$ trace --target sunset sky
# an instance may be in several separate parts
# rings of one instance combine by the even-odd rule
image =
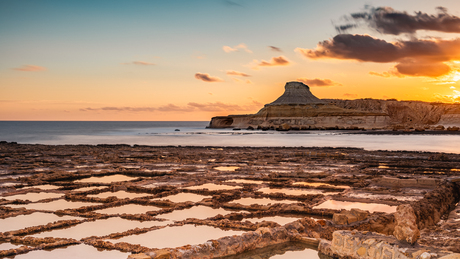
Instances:
[[[0,120],[131,120],[146,121],[197,120],[206,121],[217,115],[256,113],[265,104],[273,101],[283,93],[287,81],[302,81],[309,85],[313,94],[320,98],[356,99],[365,98],[454,102],[460,100],[460,0],[399,0],[395,1],[343,0],[312,1],[304,0],[145,0],[121,1],[85,0],[73,1],[51,0],[0,0]]]

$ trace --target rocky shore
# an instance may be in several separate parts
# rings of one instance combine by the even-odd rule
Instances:
[[[52,258],[53,249],[82,245],[126,253],[125,258],[251,258],[254,253],[267,256],[311,248],[318,250],[318,257],[361,258],[458,258],[460,243],[460,155],[447,153],[370,151],[355,148],[213,147],[159,147],[135,145],[25,145],[2,142],[0,146],[0,222],[0,244],[8,249],[0,249],[0,256],[25,255],[48,249]],[[186,230],[190,226],[209,228],[223,232],[218,236],[195,243],[188,241],[174,245],[163,244],[164,239],[149,243],[155,234],[175,230],[179,231],[177,237],[194,235]],[[51,217],[35,224],[24,220],[14,221],[23,217],[41,218]],[[237,235],[226,235],[229,230],[243,232]],[[104,230],[104,223],[117,221]]]

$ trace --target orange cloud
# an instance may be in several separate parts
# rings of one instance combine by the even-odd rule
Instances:
[[[317,78],[313,79],[301,78],[299,78],[296,80],[304,83],[309,86],[339,86],[343,85],[339,83],[331,80],[329,79],[321,79]]]
[[[258,67],[264,67],[281,66],[285,66],[290,65],[291,62],[286,58],[282,56],[278,56],[280,57],[272,57],[270,61],[260,60],[262,61],[255,60],[250,64],[248,65],[252,67],[252,69],[257,70],[260,68]]]
[[[13,68],[13,70],[28,72],[32,72],[43,71],[48,70],[44,67],[33,65],[24,65],[22,66],[17,68]]]
[[[222,78],[210,76],[209,74],[205,73],[196,73],[195,76],[196,79],[201,80],[205,82],[223,82],[224,80],[220,79]]]
[[[370,71],[369,74],[371,75],[378,76],[386,78],[393,77],[397,77],[401,78],[406,77],[400,73],[394,68],[392,69],[391,69],[387,72],[377,73],[379,72]]]
[[[230,76],[236,76],[249,77],[252,76],[245,73],[236,71],[228,70],[227,69],[226,74]]]
[[[134,62],[122,63],[127,65],[131,64],[138,65],[149,66],[156,65],[153,63],[142,61],[132,61]]]
[[[320,59],[327,58],[347,60],[354,60],[366,62],[387,63],[394,62],[398,63],[395,67],[400,74],[411,76],[419,76],[436,77],[444,75],[450,72],[451,68],[442,62],[445,62],[460,59],[460,38],[449,40],[432,39],[424,40],[413,39],[407,41],[389,42],[366,35],[339,34],[332,39],[324,41],[319,43],[316,49],[308,49],[296,48],[296,51],[311,59]]]
[[[242,43],[238,45],[233,47],[228,46],[224,46],[222,47],[223,49],[226,53],[239,51],[241,49],[249,53],[254,53],[249,49],[248,49],[247,45],[243,43]]]

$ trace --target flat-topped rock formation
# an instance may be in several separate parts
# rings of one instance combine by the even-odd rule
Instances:
[[[285,92],[278,99],[271,103],[265,105],[258,113],[249,115],[233,115],[213,117],[208,128],[263,128],[282,129],[286,130],[291,128],[306,129],[329,128],[382,128],[389,125],[390,119],[386,113],[382,112],[375,112],[343,108],[337,106],[327,101],[319,99],[310,92],[310,88],[306,85],[300,82],[288,82],[285,86]]]

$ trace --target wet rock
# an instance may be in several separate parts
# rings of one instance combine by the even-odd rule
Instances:
[[[339,213],[335,213],[333,216],[333,220],[334,224],[343,225],[347,224],[351,224],[351,223],[364,220],[369,216],[369,212],[367,211],[362,210],[354,208],[349,211],[344,211]]]
[[[418,228],[416,220],[416,216],[412,207],[408,204],[404,204],[397,207],[397,212],[395,213],[396,225],[394,232],[394,236],[399,240],[404,240],[411,244],[414,244],[420,236],[420,232]]]

